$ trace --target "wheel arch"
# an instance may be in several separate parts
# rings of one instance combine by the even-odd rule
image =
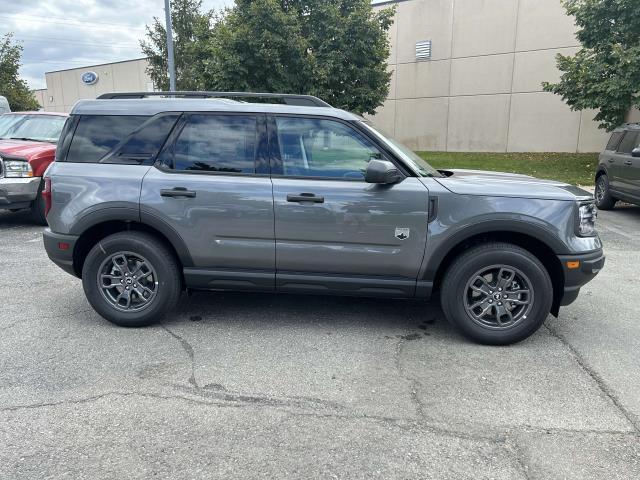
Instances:
[[[503,227],[483,229],[479,231],[467,231],[465,235],[459,234],[445,243],[442,248],[434,253],[426,269],[424,279],[432,282],[434,291],[440,288],[445,274],[449,267],[460,254],[469,248],[486,243],[495,242],[510,243],[518,246],[528,251],[541,262],[549,274],[553,287],[553,299],[551,312],[554,316],[558,315],[560,305],[564,292],[564,274],[561,263],[557,255],[565,252],[560,241],[556,239],[550,242],[546,239],[550,234],[545,232],[541,233],[533,229],[519,230]]]
[[[595,180],[597,180],[600,176],[605,175],[609,176],[608,175],[608,172],[605,166],[600,164],[596,171],[595,176]]]
[[[82,274],[82,270],[86,257],[93,246],[101,240],[112,234],[124,231],[136,231],[148,233],[152,235],[166,245],[178,262],[181,272],[183,268],[193,266],[193,263],[185,244],[181,237],[170,227],[160,221],[143,222],[131,220],[106,220],[102,219],[85,229],[79,237],[75,245],[73,255],[73,266],[75,274],[81,279]]]

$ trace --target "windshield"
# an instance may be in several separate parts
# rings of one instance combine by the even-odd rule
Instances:
[[[13,114],[0,115],[0,139],[17,139],[57,143],[61,132],[67,117],[53,115]]]
[[[374,127],[367,121],[362,121],[363,125],[370,131],[378,137],[382,139],[393,148],[394,152],[407,164],[424,177],[442,177],[444,176],[409,148],[389,135]]]

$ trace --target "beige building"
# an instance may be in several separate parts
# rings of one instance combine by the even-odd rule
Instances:
[[[600,151],[606,143],[607,134],[592,121],[594,111],[573,112],[558,96],[542,91],[541,82],[559,79],[555,58],[558,53],[571,54],[577,51],[579,44],[574,35],[575,29],[573,18],[567,16],[559,0],[398,0],[378,3],[381,8],[396,4],[395,22],[390,32],[391,48],[389,66],[393,73],[389,98],[373,119],[375,123],[415,149],[427,150],[513,152],[526,151],[588,152]]]
[[[393,72],[389,97],[372,121],[416,150],[481,151],[507,152],[528,151],[593,152],[602,150],[608,135],[593,122],[594,111],[573,112],[558,96],[542,91],[541,82],[559,79],[555,58],[558,53],[571,54],[579,50],[573,19],[567,16],[559,0],[393,0],[374,2],[376,8],[396,6],[395,21],[390,31],[391,51],[388,68]],[[146,58],[45,73],[47,89],[35,91],[36,95],[44,110],[68,112],[77,100],[115,91],[152,91],[153,85],[145,70],[148,64]],[[640,120],[640,113],[634,112],[629,121]]]
[[[114,92],[153,91],[153,84],[146,71],[148,63],[146,58],[132,60],[57,71],[47,72],[45,74],[47,88],[34,91],[36,97],[45,111],[69,112],[76,101],[80,99],[92,99],[103,93]]]

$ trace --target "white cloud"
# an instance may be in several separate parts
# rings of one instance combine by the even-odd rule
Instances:
[[[164,0],[22,0],[18,1],[0,0],[0,36],[11,31],[24,47],[22,61],[23,65],[20,72],[31,88],[45,88],[45,72],[137,58],[142,56],[138,41],[144,37],[144,26],[151,23],[154,16],[164,18]],[[234,0],[203,0],[203,9],[218,9],[232,4]]]

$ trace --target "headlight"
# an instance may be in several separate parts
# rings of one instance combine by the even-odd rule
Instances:
[[[6,178],[22,178],[33,177],[33,173],[32,169],[30,165],[27,161],[13,160],[4,160],[4,174]]]
[[[595,227],[595,223],[597,216],[597,209],[594,203],[585,204],[579,205],[578,212],[579,212],[578,221],[578,234],[581,236],[593,236],[596,232]]]

